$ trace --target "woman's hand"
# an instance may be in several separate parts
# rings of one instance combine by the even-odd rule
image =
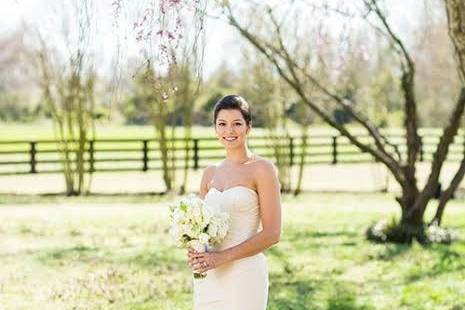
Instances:
[[[209,270],[214,269],[227,262],[227,258],[224,252],[197,252],[192,249],[188,249],[188,262],[190,267],[192,268],[193,272],[200,273],[204,273]]]

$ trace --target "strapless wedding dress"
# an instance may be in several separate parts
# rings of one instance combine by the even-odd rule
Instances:
[[[193,278],[194,304],[194,310],[266,310],[268,295],[268,272],[266,258],[263,253],[255,255],[224,264],[207,272],[206,278],[200,279]],[[260,224],[260,213],[258,201],[258,194],[250,188],[243,186],[236,186],[222,191],[211,188],[205,196],[205,203],[218,205],[230,215],[230,225],[227,235],[221,244],[211,247],[212,251],[222,250],[239,244],[256,234]]]

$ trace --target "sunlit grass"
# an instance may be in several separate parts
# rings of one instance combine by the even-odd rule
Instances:
[[[7,196],[0,210],[0,309],[192,309],[191,274],[186,264],[184,251],[172,247],[167,232],[169,199],[155,196],[129,197],[92,197],[69,200],[62,197],[42,197],[38,206],[27,200],[28,204],[17,204]],[[450,246],[439,245],[423,248],[416,244],[411,248],[400,245],[375,245],[364,240],[364,230],[374,221],[398,212],[398,208],[391,195],[371,194],[306,194],[296,198],[285,196],[283,212],[284,225],[281,243],[266,251],[270,274],[270,296],[268,310],[295,309],[463,309],[465,292],[465,218],[464,201],[453,201],[446,211],[445,225],[458,231],[463,238]]]
[[[0,122],[0,129],[1,135],[0,140],[29,140],[50,139],[54,139],[53,123],[49,120],[42,120],[31,123],[10,123]],[[134,138],[149,139],[155,137],[155,131],[153,126],[149,125],[126,125],[104,120],[96,122],[96,134],[98,139],[113,138]],[[203,126],[193,126],[192,134],[198,137],[214,137],[214,132],[213,127]],[[336,134],[335,130],[327,126],[319,125],[309,127],[309,134]],[[428,134],[441,134],[441,128],[422,128],[419,133]],[[267,132],[262,128],[254,127],[251,134],[261,136]],[[363,133],[364,129],[351,125],[347,126],[355,133]],[[300,133],[300,128],[291,125],[289,129],[291,133],[296,134]],[[399,128],[384,129],[388,132],[400,134],[403,131]],[[184,132],[183,127],[177,127],[175,131],[176,136],[182,136]]]

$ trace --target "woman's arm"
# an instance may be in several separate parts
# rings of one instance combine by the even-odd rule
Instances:
[[[280,187],[276,171],[272,163],[268,161],[262,160],[257,163],[255,176],[259,200],[262,225],[262,230],[249,239],[233,247],[218,252],[196,253],[191,253],[192,257],[197,257],[199,262],[205,261],[209,267],[202,268],[200,263],[194,265],[194,271],[202,273],[208,270],[213,269],[225,263],[257,254],[279,242],[281,230],[281,206]]]

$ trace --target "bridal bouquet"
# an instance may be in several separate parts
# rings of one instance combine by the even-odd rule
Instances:
[[[171,220],[170,233],[177,247],[184,248],[192,248],[198,252],[205,252],[210,245],[218,244],[224,239],[229,228],[229,216],[226,212],[222,212],[219,206],[207,204],[201,199],[194,195],[188,195],[170,207],[170,218]],[[204,278],[207,274],[194,273],[194,278]]]

